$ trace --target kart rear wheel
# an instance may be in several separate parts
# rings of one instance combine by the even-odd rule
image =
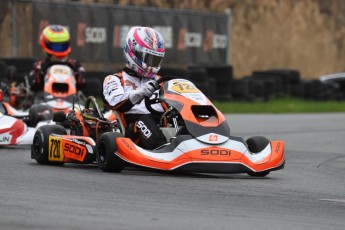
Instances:
[[[268,139],[262,136],[255,136],[250,138],[246,141],[249,149],[253,154],[258,153],[265,149],[266,147],[270,142]],[[249,172],[248,171],[248,175],[255,177],[263,177],[267,176],[270,172],[271,171],[255,172],[251,172],[253,171]]]
[[[119,133],[115,132],[106,132],[100,137],[97,148],[98,148],[96,155],[97,162],[98,166],[102,171],[107,172],[120,172],[124,169],[124,164],[123,160],[118,157],[115,153],[117,149],[116,142],[116,138],[121,137],[123,137],[123,135]]]
[[[59,125],[44,125],[37,129],[37,131],[36,131],[33,139],[33,143],[31,147],[31,158],[36,159],[37,163],[45,165],[48,164],[61,165],[64,163],[62,162],[49,162],[48,157],[49,139],[49,135],[53,133],[56,134],[62,135],[66,135],[67,133],[64,127],[63,127]]]
[[[46,105],[36,104],[32,106],[29,111],[29,125],[32,127],[36,127],[37,124],[41,121],[48,120],[52,120],[53,116],[53,114],[52,109],[48,106]]]

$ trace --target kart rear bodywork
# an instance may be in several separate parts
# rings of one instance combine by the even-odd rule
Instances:
[[[95,159],[95,154],[96,150],[95,149],[96,143],[92,138],[79,136],[67,135],[53,135],[55,134],[49,136],[47,153],[47,160],[50,162],[61,163],[92,163]],[[31,157],[35,157],[34,155]]]

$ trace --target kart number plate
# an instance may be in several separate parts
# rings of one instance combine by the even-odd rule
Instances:
[[[53,70],[53,74],[61,74],[65,75],[69,74],[69,71],[65,70],[67,69],[60,68],[56,68]]]
[[[174,91],[181,94],[186,93],[196,93],[200,92],[194,85],[188,82],[177,82],[173,84],[172,89]]]
[[[49,161],[62,162],[63,162],[64,156],[62,149],[62,140],[59,138],[50,136],[49,138],[48,157]]]
[[[71,70],[68,66],[64,65],[53,65],[49,71],[49,74],[54,75],[66,75],[68,76],[72,74]]]

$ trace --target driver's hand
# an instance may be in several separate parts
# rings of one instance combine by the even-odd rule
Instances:
[[[144,97],[151,97],[152,94],[158,89],[159,89],[159,84],[154,80],[150,80],[140,89],[133,91],[129,93],[129,100],[134,104],[140,103]]]
[[[144,90],[144,97],[150,97],[159,87],[158,82],[154,80],[151,80],[147,82],[143,88]]]

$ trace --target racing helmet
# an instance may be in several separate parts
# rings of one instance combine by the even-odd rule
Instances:
[[[162,60],[165,54],[165,47],[164,40],[161,34],[156,30],[152,28],[146,27],[141,27],[137,26],[130,29],[127,35],[124,48],[124,54],[126,61],[126,66],[137,73],[140,76],[150,78],[154,78],[158,72],[160,68]]]
[[[58,25],[48,25],[42,32],[40,37],[40,41],[39,41],[44,53],[50,58],[59,60],[60,61],[65,61],[68,57],[69,53],[71,52],[70,41],[70,35],[68,31],[65,27]]]

